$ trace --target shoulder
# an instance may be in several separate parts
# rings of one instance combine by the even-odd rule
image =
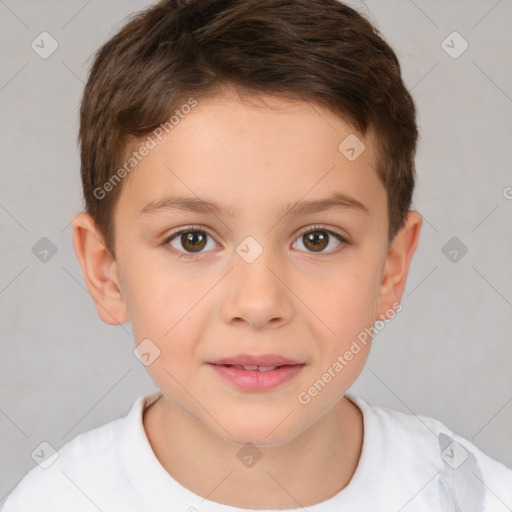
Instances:
[[[35,505],[42,511],[51,510],[64,510],[66,506],[70,510],[92,510],[87,494],[87,485],[95,485],[95,480],[99,475],[99,470],[103,475],[116,467],[116,433],[120,430],[122,420],[117,420],[77,436],[56,452],[56,459],[46,458],[43,463],[34,467],[19,483],[9,496],[1,512],[20,512],[24,510],[36,510]]]
[[[386,445],[386,453],[396,461],[393,465],[399,472],[412,474],[435,475],[439,497],[444,510],[463,510],[469,505],[481,504],[480,510],[509,510],[512,505],[512,468],[488,456],[469,440],[455,433],[444,423],[432,417],[399,411],[386,407],[369,405],[360,397],[348,395],[360,408],[369,429],[377,430],[381,442]]]
[[[34,509],[39,512],[72,510],[76,512],[97,511],[105,495],[106,489],[110,488],[110,492],[115,492],[126,480],[123,472],[124,460],[123,445],[127,443],[131,425],[141,413],[147,395],[137,398],[127,416],[115,420],[79,435],[59,449],[53,457],[43,458],[44,462],[34,467],[18,484],[8,497],[1,512],[29,512]]]

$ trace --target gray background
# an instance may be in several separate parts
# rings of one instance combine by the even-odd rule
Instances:
[[[424,217],[424,227],[398,316],[377,336],[365,370],[351,389],[369,402],[412,413],[436,417],[496,459],[512,466],[512,345],[509,333],[512,303],[512,199],[512,173],[512,1],[376,0],[351,4],[368,15],[396,51],[402,64],[404,79],[416,100],[421,137],[417,160],[418,182],[414,206]],[[30,453],[44,440],[58,449],[77,435],[126,414],[136,397],[156,388],[133,353],[134,344],[129,325],[114,327],[102,323],[88,294],[72,247],[71,216],[82,208],[76,140],[78,107],[92,53],[121,27],[125,16],[150,4],[144,0],[129,0],[47,2],[0,0],[0,46],[2,50],[0,73],[0,224],[1,228],[0,309],[1,356],[0,361],[0,502],[34,464]],[[48,59],[42,59],[30,46],[43,30],[49,32],[60,46]],[[444,40],[456,30],[470,45],[458,58],[453,58],[441,47]],[[57,254],[42,263],[31,250],[45,236],[57,247]],[[469,251],[454,263],[441,250],[454,235]],[[448,41],[453,51],[461,50],[460,40]]]

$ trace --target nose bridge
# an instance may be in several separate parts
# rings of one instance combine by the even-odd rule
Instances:
[[[253,288],[255,288],[254,292],[261,293],[264,291],[267,295],[273,293],[279,293],[282,285],[275,275],[283,272],[283,268],[281,260],[284,255],[280,253],[277,247],[270,243],[271,237],[269,236],[263,241],[264,236],[260,237],[261,243],[252,236],[247,236],[236,248],[237,257],[236,270],[237,287],[242,291],[249,291]]]
[[[242,319],[254,326],[262,326],[271,320],[275,323],[278,318],[282,321],[289,320],[292,309],[286,286],[281,281],[284,277],[283,254],[271,247],[260,243],[252,236],[248,236],[236,247],[235,264],[229,279],[228,291],[224,305],[224,313],[226,321],[230,322],[234,319]],[[267,241],[271,238],[267,237]]]

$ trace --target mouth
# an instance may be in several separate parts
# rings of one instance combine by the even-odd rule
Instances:
[[[274,365],[268,366],[248,365],[239,365],[223,364],[218,366],[232,367],[238,370],[266,372],[282,368],[285,366],[297,366],[295,365]]]
[[[271,369],[278,367],[302,364],[300,361],[287,358],[277,354],[264,354],[260,355],[240,354],[234,356],[222,358],[214,361],[210,361],[211,364],[238,367],[250,371],[262,368],[264,372],[267,367]]]
[[[238,390],[253,392],[260,392],[274,389],[290,381],[299,374],[305,365],[305,363],[268,365],[216,363],[208,363],[215,373],[219,376],[227,383]]]

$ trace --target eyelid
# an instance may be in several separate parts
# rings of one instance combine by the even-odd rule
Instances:
[[[336,229],[327,226],[315,224],[316,225],[309,225],[299,231],[297,237],[301,236],[309,232],[313,231],[322,230],[336,235],[343,241],[348,244],[349,242],[345,235]]]
[[[212,237],[213,238],[211,234],[208,229],[201,225],[187,225],[174,229],[170,234],[166,236],[166,240],[168,240],[174,236],[183,232],[194,231],[201,231],[206,233]]]
[[[346,242],[349,243],[345,236],[340,232],[333,228],[323,225],[316,224],[314,225],[308,225],[300,229],[296,236],[301,236],[311,231],[320,230],[324,230],[336,234],[340,237]],[[213,238],[214,238],[207,228],[201,225],[188,225],[178,228],[177,228],[165,237],[165,241],[169,241],[172,237],[183,232],[192,231],[196,230],[199,231],[203,231]]]

